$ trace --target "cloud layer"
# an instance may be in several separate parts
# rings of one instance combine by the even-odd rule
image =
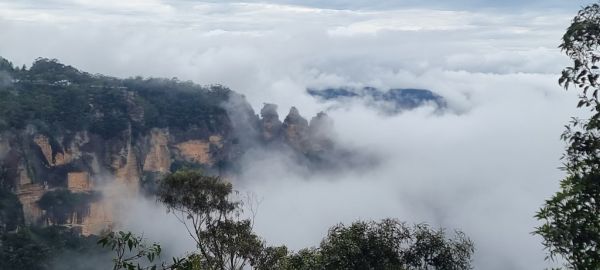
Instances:
[[[556,86],[557,74],[567,62],[556,47],[573,14],[573,8],[553,9],[564,4],[560,1],[503,2],[502,9],[491,1],[458,1],[448,5],[435,0],[421,6],[412,2],[380,1],[370,5],[365,1],[329,1],[326,5],[316,1],[236,2],[161,1],[157,0],[117,1],[55,0],[40,3],[0,1],[0,54],[18,64],[28,64],[38,56],[54,58],[88,71],[118,76],[142,75],[178,78],[204,84],[224,84],[245,95],[256,109],[264,102],[279,104],[283,115],[293,104],[307,117],[330,106],[304,94],[307,87],[365,86],[430,89],[444,96],[452,109],[450,113],[438,115],[426,108],[391,117],[381,115],[359,104],[350,103],[328,113],[334,118],[340,142],[352,148],[377,155],[383,162],[373,169],[322,174],[306,174],[294,164],[272,153],[254,153],[247,157],[246,168],[238,184],[240,189],[252,191],[263,198],[255,228],[272,243],[285,243],[294,248],[316,245],[332,224],[354,220],[389,217],[464,230],[477,244],[475,263],[478,269],[527,269],[547,267],[539,239],[529,234],[537,224],[532,216],[545,199],[556,190],[562,174],[558,169],[563,146],[559,139],[562,127],[575,112],[575,92],[565,92]],[[131,221],[130,227],[143,227],[143,223]],[[140,204],[139,212],[155,208]],[[164,226],[170,228],[175,224],[166,221]]]

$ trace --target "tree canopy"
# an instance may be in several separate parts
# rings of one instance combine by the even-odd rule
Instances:
[[[166,177],[160,184],[158,194],[159,198],[178,219],[182,222],[197,245],[200,262],[203,267],[208,269],[239,270],[243,269],[256,259],[263,247],[263,242],[252,230],[252,220],[240,218],[242,202],[234,198],[232,185],[217,177],[207,176],[198,171],[192,170],[179,171]]]
[[[316,249],[306,249],[290,256],[288,269],[408,269],[471,269],[471,256],[474,251],[473,242],[460,232],[456,232],[453,238],[448,238],[443,229],[435,230],[424,224],[409,226],[404,223],[394,219],[384,219],[379,222],[369,221],[357,221],[348,226],[341,224],[331,227],[327,236]]]
[[[588,109],[592,115],[586,119],[574,119],[569,123],[561,137],[567,144],[566,151],[563,157],[566,176],[560,183],[560,190],[546,202],[535,216],[544,223],[536,229],[535,233],[543,237],[543,243],[549,253],[549,258],[553,259],[560,258],[566,261],[567,267],[574,269],[598,269],[600,265],[600,252],[599,248],[600,238],[600,104],[597,93],[600,88],[598,63],[600,59],[600,4],[592,4],[579,11],[564,35],[560,48],[572,60],[572,64],[563,70],[559,83],[566,89],[576,88],[580,91],[577,107]]]
[[[266,245],[265,241],[253,232],[252,219],[241,218],[243,204],[236,197],[231,184],[217,177],[207,176],[198,171],[188,170],[174,173],[166,177],[160,184],[158,197],[184,225],[199,249],[183,259],[173,258],[173,264],[158,266],[136,264],[137,259],[160,252],[160,248],[149,249],[130,233],[111,233],[99,243],[111,246],[116,252],[115,269],[127,269],[128,265],[133,265],[134,269],[152,269],[156,267],[164,269],[196,269],[237,270],[246,269],[269,270],[275,269],[286,270],[381,269],[450,269],[454,270],[471,269],[471,257],[474,252],[474,243],[458,230],[453,236],[449,237],[443,229],[434,229],[424,224],[409,226],[395,219],[384,219],[379,222],[369,221],[357,221],[348,226],[342,224],[334,225],[318,247],[303,249],[297,252],[290,251],[284,246],[274,247]],[[125,256],[128,241],[131,256]],[[153,257],[147,257],[151,263]]]
[[[134,134],[138,134],[152,127],[184,129],[195,127],[213,131],[219,130],[218,125],[228,122],[227,114],[220,105],[228,99],[230,90],[221,86],[202,86],[189,82],[180,81],[176,78],[170,79],[146,78],[138,77],[122,79],[100,75],[93,75],[61,63],[57,59],[38,58],[29,69],[15,70],[7,59],[0,58],[0,71],[7,73],[11,79],[4,83],[5,79],[0,78],[0,131],[12,128],[21,129],[30,124],[47,133],[88,130],[107,138],[111,138],[120,134],[131,125]]]

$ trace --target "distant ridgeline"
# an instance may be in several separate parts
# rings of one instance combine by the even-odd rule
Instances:
[[[421,106],[428,105],[433,105],[438,111],[446,108],[447,104],[444,98],[429,90],[421,89],[390,89],[386,91],[371,87],[355,88],[348,87],[345,88],[307,89],[308,94],[321,100],[335,101],[339,101],[359,99],[363,100],[367,105],[375,107],[383,112],[393,114],[408,110],[414,109]]]
[[[107,181],[119,182],[128,193],[136,194],[141,191],[152,192],[158,180],[168,173],[183,167],[200,168],[209,173],[235,175],[237,161],[250,147],[263,147],[284,149],[293,153],[308,166],[322,167],[330,160],[336,160],[334,143],[329,136],[331,120],[322,112],[307,122],[294,107],[282,122],[279,118],[276,105],[267,103],[258,116],[242,96],[220,85],[204,86],[175,79],[135,78],[122,79],[83,72],[52,59],[38,58],[30,68],[13,66],[9,61],[0,57],[0,201],[16,198],[23,208],[11,212],[10,218],[0,206],[0,230],[12,230],[21,219],[27,224],[66,224],[80,228],[85,235],[95,233],[111,224],[113,214],[102,195],[97,193],[97,187]]]

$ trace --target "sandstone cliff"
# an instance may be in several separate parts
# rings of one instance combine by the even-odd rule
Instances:
[[[325,127],[330,125],[322,112],[309,123],[293,107],[282,123],[275,104],[265,104],[258,117],[243,96],[221,86],[202,87],[191,83],[174,80],[133,78],[124,80],[85,73],[52,60],[42,59],[35,63],[30,70],[18,71],[18,82],[7,88],[0,88],[0,94],[7,98],[0,103],[0,187],[11,190],[17,195],[22,205],[26,224],[46,224],[63,222],[70,226],[80,228],[83,234],[96,233],[112,224],[113,211],[107,201],[113,200],[108,195],[92,201],[76,211],[60,218],[52,217],[53,213],[40,208],[39,202],[46,194],[86,194],[101,191],[104,185],[116,183],[132,197],[142,193],[152,193],[157,181],[166,174],[180,168],[200,168],[211,174],[225,173],[235,168],[236,161],[250,148],[269,146],[291,149],[300,157],[311,156],[331,150]],[[48,99],[40,102],[40,95]]]
[[[196,165],[207,170],[214,168],[217,161],[225,155],[219,151],[224,151],[228,142],[223,139],[224,134],[214,133],[198,133],[194,136],[173,136],[168,129],[151,129],[146,135],[135,137],[127,133],[119,140],[104,140],[94,134],[88,138],[87,132],[78,132],[69,139],[52,137],[30,128],[31,134],[24,131],[19,134],[4,135],[13,138],[13,141],[1,143],[9,149],[0,161],[7,172],[6,182],[13,186],[23,207],[26,224],[42,224],[44,214],[36,203],[46,192],[59,188],[65,188],[73,192],[86,192],[111,181],[121,184],[130,194],[137,195],[145,177],[157,174],[164,174],[171,171],[171,165],[176,162]],[[81,227],[82,233],[94,233],[111,224],[108,206],[101,202],[91,204],[86,217],[73,217],[69,223],[73,226]]]

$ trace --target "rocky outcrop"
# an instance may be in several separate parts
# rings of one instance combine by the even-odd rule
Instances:
[[[36,60],[37,68],[19,71],[21,78],[9,90],[0,88],[8,98],[9,108],[30,108],[31,112],[0,115],[0,186],[16,193],[22,204],[26,222],[31,225],[50,221],[64,222],[65,218],[48,217],[53,213],[44,213],[37,204],[38,200],[51,191],[66,191],[84,193],[99,191],[99,187],[113,183],[126,190],[126,196],[136,196],[142,187],[144,192],[152,193],[152,188],[166,174],[179,168],[199,168],[210,174],[228,174],[236,171],[236,164],[251,147],[268,147],[292,150],[301,158],[327,150],[320,133],[301,116],[296,108],[292,108],[283,122],[279,119],[276,104],[266,104],[258,116],[243,96],[221,86],[206,87],[176,80],[132,78],[122,79],[91,75],[52,60]],[[68,218],[67,225],[81,228],[83,234],[93,233],[112,224],[112,210],[105,202],[113,199],[106,195],[102,200],[92,202],[84,211],[79,211]],[[29,99],[19,98],[19,93],[26,91],[33,96],[46,96],[50,110],[39,108]],[[318,137],[317,143],[310,141]]]
[[[284,138],[286,143],[291,146],[295,150],[306,154],[307,150],[309,141],[308,132],[309,128],[307,120],[300,115],[296,107],[292,107],[289,112],[283,123],[282,127]]]
[[[211,166],[215,164],[215,158],[210,149],[222,149],[224,146],[222,141],[222,137],[217,135],[209,136],[208,140],[192,140],[183,142],[175,145],[179,153],[183,159],[189,162],[205,165]]]
[[[65,147],[56,152],[54,156],[54,165],[57,166],[68,164],[74,160],[81,158],[81,154],[80,147],[88,143],[89,141],[88,133],[85,131],[80,132],[76,132],[70,140],[70,143]]]
[[[269,144],[281,142],[290,147],[298,153],[312,156],[331,151],[334,147],[333,138],[333,120],[323,112],[319,112],[316,116],[311,119],[310,123],[300,115],[299,111],[296,107],[292,107],[282,123],[278,118],[277,106],[272,104],[266,104],[261,111],[262,135],[262,139],[264,143]]]
[[[87,207],[86,211],[78,212],[74,212],[66,225],[77,228],[79,229],[82,235],[96,234],[113,226],[112,204],[113,198],[107,197],[100,200],[91,202]],[[74,193],[82,193],[97,192],[94,188],[93,183],[90,179],[87,172],[72,172],[68,174],[67,187],[68,190]],[[79,216],[82,212],[83,216]]]
[[[80,225],[82,235],[86,235],[97,234],[102,231],[110,228],[114,226],[113,214],[112,207],[107,201],[108,200],[104,200],[100,202],[94,202],[90,204],[88,214],[84,217]]]
[[[165,173],[169,172],[171,164],[171,156],[168,144],[169,142],[169,135],[166,129],[152,129],[150,137],[150,149],[144,160],[143,170],[149,172]]]
[[[141,133],[132,124],[117,137],[105,138],[89,131],[78,131],[60,130],[53,133],[40,131],[33,127],[21,131],[5,132],[0,139],[0,165],[7,168],[7,178],[3,180],[11,183],[23,207],[24,218],[27,224],[42,224],[46,220],[54,220],[37,205],[37,201],[47,192],[60,189],[67,189],[75,193],[98,191],[97,188],[111,181],[117,183],[131,196],[138,194],[146,176],[155,181],[171,171],[174,165],[185,166],[197,166],[209,170],[240,157],[248,147],[255,147],[266,144],[286,145],[300,155],[313,155],[326,152],[333,146],[329,135],[332,123],[325,113],[320,113],[309,122],[299,114],[298,108],[292,107],[283,122],[279,119],[276,104],[265,104],[259,118],[248,108],[243,112],[250,123],[244,126],[257,132],[245,132],[237,127],[213,130],[202,128],[183,130],[164,128],[151,128]],[[83,234],[93,234],[113,225],[111,205],[106,202],[112,198],[106,197],[101,200],[90,204],[86,211],[74,213],[67,225],[80,228]],[[237,147],[235,141],[246,134],[258,134],[251,140],[258,141],[259,145],[246,143],[244,148]],[[143,117],[143,113],[138,111],[135,117]]]
[[[334,147],[333,135],[334,136],[333,124],[333,120],[329,116],[323,112],[319,112],[316,116],[311,119],[308,132],[309,138],[310,148],[312,152],[321,152],[328,151]]]
[[[226,134],[218,133],[209,133],[201,130],[181,131],[172,131],[167,128],[154,128],[149,130],[147,134],[134,136],[131,127],[119,137],[108,139],[84,131],[71,133],[67,132],[52,136],[33,129],[2,137],[11,139],[0,140],[3,155],[0,159],[0,165],[8,168],[8,178],[2,180],[15,186],[15,192],[23,207],[24,218],[27,224],[43,224],[50,220],[56,220],[48,216],[37,204],[44,194],[50,191],[65,189],[75,193],[101,192],[96,188],[113,181],[131,197],[139,193],[142,179],[146,173],[156,173],[163,175],[171,171],[171,167],[174,162],[193,164],[210,169],[218,162],[230,156],[226,154],[231,143]],[[80,228],[83,234],[97,233],[113,224],[110,196],[91,203],[87,210],[73,214],[65,225]]]
[[[42,134],[38,134],[32,139],[35,143],[40,149],[44,158],[48,165],[53,166],[54,164],[53,152],[48,137]]]
[[[88,174],[87,172],[69,172],[67,176],[67,189],[73,192],[84,192],[91,191],[93,187]]]
[[[210,143],[202,140],[191,140],[181,143],[180,143],[175,146],[179,151],[182,157],[187,161],[193,162],[201,164],[212,165],[213,161],[210,155]]]
[[[282,123],[279,119],[279,116],[277,112],[277,105],[271,104],[266,103],[262,109],[260,114],[261,116],[261,135],[262,139],[266,142],[272,142],[280,138]]]
[[[69,163],[73,160],[79,158],[81,154],[79,147],[87,143],[89,139],[86,132],[76,132],[73,136],[69,143],[66,147],[58,142],[64,140],[64,138],[59,138],[53,147],[49,137],[43,134],[36,134],[33,139],[33,141],[37,146],[41,152],[45,162],[48,167],[61,166]]]
[[[120,164],[116,167],[115,180],[117,183],[127,188],[128,192],[132,194],[137,194],[139,190],[140,180],[140,175],[138,163],[138,159],[133,151],[131,144],[128,144],[126,152],[126,158],[124,163]]]
[[[46,191],[46,189],[43,185],[39,184],[21,184],[16,191],[16,194],[22,206],[25,224],[29,225],[38,223],[42,216],[42,211],[37,203]]]

